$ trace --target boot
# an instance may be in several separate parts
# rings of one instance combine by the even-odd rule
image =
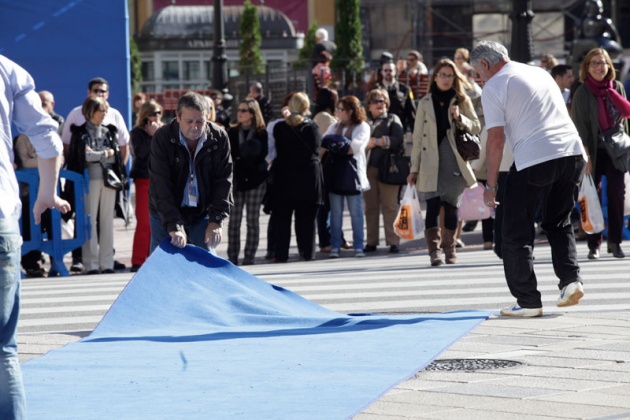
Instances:
[[[440,246],[441,242],[441,236],[439,226],[434,228],[426,229],[424,233],[427,244],[428,249],[431,263],[431,266],[439,266],[443,263]]]
[[[445,256],[446,264],[454,264],[457,262],[456,249],[456,242],[455,240],[456,230],[445,229],[444,228],[442,232],[442,248],[444,251]]]

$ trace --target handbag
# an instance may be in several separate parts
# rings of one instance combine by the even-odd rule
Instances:
[[[625,131],[623,125],[619,124],[615,124],[603,133],[600,132],[600,140],[604,145],[605,149],[612,161],[614,167],[623,172],[627,172],[628,168],[628,153],[630,150],[630,137]]]
[[[381,183],[392,185],[407,185],[407,178],[410,172],[410,157],[405,156],[401,153],[387,153],[381,161],[378,170],[378,178]]]
[[[120,191],[124,187],[123,183],[120,178],[113,169],[108,167],[104,166],[102,162],[99,162],[102,168],[103,172],[103,180],[105,187]]]
[[[464,161],[469,161],[479,159],[481,150],[481,144],[479,136],[474,134],[469,133],[456,127],[455,134],[455,139],[457,150],[460,155]]]
[[[415,186],[413,185],[407,185],[397,216],[394,222],[394,231],[396,235],[402,238],[411,240],[416,239],[420,239],[423,235],[425,226]]]

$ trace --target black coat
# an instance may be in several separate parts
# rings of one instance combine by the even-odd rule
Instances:
[[[211,222],[220,223],[228,217],[232,204],[232,172],[233,168],[228,137],[226,131],[210,121],[206,127],[207,139],[202,149],[196,154],[194,163],[198,186],[197,207],[180,207],[187,188],[190,166],[190,156],[186,146],[181,143],[179,125],[175,119],[156,131],[151,144],[149,167],[150,184],[149,189],[149,207],[151,214],[159,216],[166,232],[182,231],[184,226],[208,215]]]
[[[130,134],[131,150],[133,158],[132,165],[130,172],[130,177],[134,179],[149,179],[149,172],[148,168],[150,153],[152,136],[148,134],[145,130],[139,127],[137,127],[131,130]]]
[[[268,174],[266,158],[268,151],[267,131],[264,129],[258,132],[254,132],[251,139],[247,140],[246,138],[244,144],[239,144],[239,127],[231,127],[228,131],[232,159],[234,164],[234,189],[241,191],[246,191],[256,188],[266,180]]]

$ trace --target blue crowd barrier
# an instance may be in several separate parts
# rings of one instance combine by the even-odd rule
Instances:
[[[88,192],[89,183],[87,171],[82,175],[72,171],[60,170],[60,179],[73,182],[74,195],[75,199],[74,203],[70,203],[75,213],[75,234],[73,238],[62,239],[61,214],[57,209],[51,209],[51,232],[43,233],[39,225],[35,225],[32,209],[33,209],[39,187],[39,174],[37,169],[21,169],[16,171],[18,182],[27,184],[29,189],[29,208],[30,238],[24,241],[22,247],[22,255],[34,250],[38,250],[49,255],[51,259],[51,268],[49,276],[59,275],[64,276],[70,276],[63,262],[64,255],[83,245],[90,236],[91,230],[91,224],[90,215],[85,212],[85,197]],[[20,218],[20,228],[23,233],[23,222]]]

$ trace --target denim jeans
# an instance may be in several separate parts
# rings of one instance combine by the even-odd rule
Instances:
[[[18,358],[16,338],[20,303],[20,263],[22,239],[20,234],[18,217],[11,217],[4,219],[0,219],[0,288],[2,292],[0,303],[0,419],[26,419],[26,404],[21,371]]]
[[[345,196],[332,193],[329,193],[330,208],[331,210],[330,216],[331,234],[332,249],[338,251],[343,243],[342,234],[342,229],[344,205],[344,200],[348,200],[348,206],[351,217],[351,221],[353,234],[353,248],[357,251],[363,252],[364,238],[364,220],[363,201],[362,194]]]
[[[207,227],[209,223],[209,217],[205,216],[194,221],[194,223],[187,225],[183,225],[188,239],[188,243],[209,251],[209,246],[205,242],[205,235]],[[167,237],[170,237],[169,233],[163,227],[160,217],[150,213],[151,239],[151,245],[150,252],[152,253],[159,245],[162,240]]]
[[[554,272],[559,279],[560,290],[573,281],[581,281],[577,260],[575,239],[570,216],[578,196],[578,186],[581,181],[586,163],[581,156],[571,156],[547,161],[519,171],[512,165],[506,183],[504,203],[504,213],[502,234],[503,238],[502,250],[505,275],[509,289],[519,305],[524,308],[542,308],[541,294],[537,289],[537,281],[533,268],[532,244],[534,239],[532,227],[538,208],[544,202],[542,227],[546,233],[551,249]]]

